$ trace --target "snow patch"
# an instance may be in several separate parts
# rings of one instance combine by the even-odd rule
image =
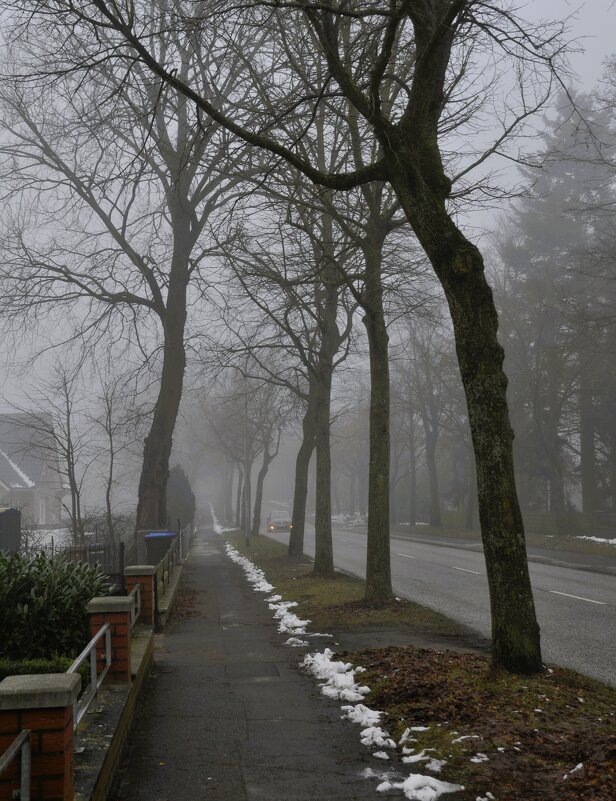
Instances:
[[[563,775],[563,779],[567,779],[572,776],[582,773],[584,769],[583,763],[578,763],[572,770]]]
[[[322,694],[328,697],[349,702],[360,702],[369,692],[369,688],[358,684],[355,679],[358,669],[353,667],[351,663],[333,660],[334,653],[327,647],[322,653],[307,654],[302,663],[303,668],[322,682],[321,687]]]
[[[379,723],[382,712],[371,709],[360,703],[353,706],[347,705],[341,707],[344,713],[341,717],[364,727],[371,726],[375,726]]]
[[[302,647],[309,646],[308,641],[295,637],[289,637],[284,644],[293,647]]]
[[[464,790],[463,786],[443,781],[431,776],[426,776],[418,774],[411,774],[403,782],[396,782],[386,781],[377,786],[377,791],[381,792],[392,789],[402,789],[406,798],[412,801],[435,801],[445,794]]]
[[[616,546],[616,538],[611,539],[605,538],[601,538],[594,536],[577,536],[576,539],[586,540],[609,545]]]

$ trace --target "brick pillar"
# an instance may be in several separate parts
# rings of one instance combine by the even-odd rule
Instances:
[[[88,603],[87,610],[90,615],[90,629],[93,637],[106,622],[111,626],[111,666],[107,675],[109,681],[130,682],[131,678],[130,627],[130,611],[132,607],[132,601],[126,596],[111,596],[107,597],[94,598]],[[97,656],[99,662],[98,674],[105,663],[105,636],[98,641]]]
[[[24,728],[31,730],[31,801],[73,801],[73,708],[82,683],[79,675],[62,673],[41,675],[9,676],[0,683],[0,754],[4,751]],[[16,757],[10,766],[0,777],[0,801],[11,801],[20,785],[20,758]]]
[[[141,584],[141,615],[138,622],[153,626],[155,622],[156,598],[155,593],[156,569],[156,565],[133,565],[126,567],[124,571],[127,591],[129,594],[136,584]]]

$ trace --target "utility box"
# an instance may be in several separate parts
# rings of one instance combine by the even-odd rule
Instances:
[[[10,508],[5,509],[0,509],[0,552],[11,553],[16,553],[20,551],[21,547],[21,513],[18,509]]]
[[[144,540],[146,548],[146,564],[155,565],[160,562],[167,552],[176,536],[176,532],[162,531],[148,533],[144,535]]]

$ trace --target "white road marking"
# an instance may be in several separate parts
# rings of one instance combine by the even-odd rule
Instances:
[[[406,558],[412,559],[416,559],[416,557],[400,553],[395,553],[395,555],[400,556]]]
[[[571,594],[563,592],[555,591],[549,591],[550,593],[559,595],[567,597],[578,600],[584,601],[595,604],[600,605],[607,605],[607,602],[603,602]]]
[[[466,569],[460,567],[452,566],[452,569],[477,575],[481,575],[479,571],[477,571]]]

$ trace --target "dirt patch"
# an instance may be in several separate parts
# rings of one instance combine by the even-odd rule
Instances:
[[[367,700],[371,708],[383,710],[385,727],[398,739],[406,727],[429,727],[424,731],[412,731],[415,742],[406,744],[417,753],[428,747],[431,758],[447,760],[439,777],[464,785],[466,789],[455,798],[473,800],[491,792],[498,801],[616,801],[616,691],[572,672],[556,668],[536,677],[517,677],[491,670],[489,657],[479,654],[424,649],[404,646],[346,652],[340,656],[368,669],[361,679],[372,689]]]

